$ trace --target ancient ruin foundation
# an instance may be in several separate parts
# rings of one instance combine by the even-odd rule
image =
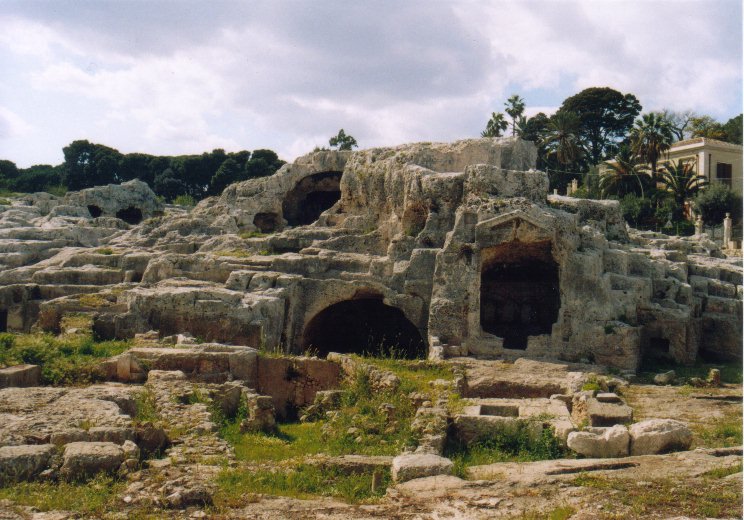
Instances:
[[[103,337],[125,338],[153,329],[164,335],[185,332],[210,340],[295,353],[307,351],[388,353],[394,348],[406,356],[508,358],[516,356],[592,362],[635,371],[644,359],[663,358],[686,364],[701,356],[721,360],[741,358],[742,272],[738,260],[728,258],[705,236],[681,238],[628,230],[615,201],[591,201],[549,194],[547,175],[535,169],[535,146],[517,139],[479,139],[447,144],[425,143],[350,152],[315,152],[287,165],[272,176],[231,185],[220,196],[203,200],[194,209],[164,208],[145,184],[137,182],[73,192],[61,198],[36,193],[0,213],[3,248],[0,254],[0,329],[27,331],[36,324],[55,331],[64,313],[83,312],[93,314],[95,330]]]

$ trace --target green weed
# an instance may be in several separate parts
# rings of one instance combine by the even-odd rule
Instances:
[[[47,334],[1,334],[0,339],[0,365],[9,366],[26,363],[40,365],[42,369],[42,382],[46,384],[59,385],[86,384],[99,380],[96,368],[101,359],[117,355],[127,350],[132,345],[127,341],[107,341],[97,342],[89,335],[80,335],[57,337]]]
[[[86,483],[70,483],[26,482],[0,487],[0,500],[11,500],[15,504],[23,506],[33,507],[42,512],[51,511],[74,511],[100,517],[105,513],[117,509],[118,494],[124,491],[125,483],[117,481],[109,477],[99,476]]]
[[[383,473],[381,484],[375,492],[372,491],[372,473],[350,475],[335,468],[303,464],[295,466],[276,469],[233,469],[225,470],[216,478],[219,490],[215,498],[215,505],[226,507],[239,507],[245,504],[247,496],[255,494],[265,494],[277,496],[286,496],[303,499],[319,496],[339,498],[351,503],[368,502],[381,498],[391,481],[389,470]]]
[[[467,478],[467,467],[490,464],[500,462],[523,462],[564,458],[570,455],[555,436],[552,427],[543,427],[537,436],[533,433],[535,429],[529,420],[519,421],[518,426],[514,432],[504,432],[479,441],[466,443],[450,438],[445,448],[445,456],[453,461],[455,474],[463,478]]]

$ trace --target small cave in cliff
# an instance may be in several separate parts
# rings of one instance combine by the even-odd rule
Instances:
[[[427,347],[419,331],[400,309],[386,305],[378,297],[343,301],[332,305],[317,314],[306,326],[303,339],[305,348],[316,352],[319,356],[324,357],[330,352],[359,354],[377,356],[392,356],[413,359],[426,357]]]
[[[101,216],[103,212],[101,208],[99,206],[93,205],[88,205],[87,208],[92,218],[97,218]]]
[[[262,233],[272,233],[276,231],[279,227],[279,218],[277,214],[273,213],[264,212],[262,213],[257,213],[254,218],[253,223],[258,229]]]
[[[331,208],[341,197],[340,184],[342,172],[336,171],[328,171],[314,174],[306,177],[299,181],[295,186],[285,197],[282,204],[283,215],[289,226],[309,225],[316,221],[323,212]]]
[[[131,206],[116,212],[116,217],[120,219],[129,224],[135,225],[140,223],[143,219],[142,211],[138,208]]]
[[[560,304],[558,265],[552,258],[550,242],[539,242],[526,244],[515,241],[483,251],[484,262],[481,274],[480,303],[480,320],[483,331],[502,338],[504,349],[526,349],[528,336],[551,334],[552,326],[557,320]]]
[[[0,309],[0,333],[7,332],[7,325],[8,311],[3,309]]]

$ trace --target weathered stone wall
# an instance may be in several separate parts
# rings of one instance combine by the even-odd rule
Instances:
[[[270,177],[230,185],[221,196],[206,199],[190,212],[170,207],[167,214],[130,227],[117,218],[81,216],[93,193],[71,194],[63,201],[37,196],[0,210],[0,261],[10,268],[0,273],[0,312],[6,312],[8,329],[29,328],[42,308],[41,323],[52,327],[68,311],[93,313],[99,329],[125,338],[155,328],[163,334],[189,332],[205,339],[299,352],[314,348],[306,328],[316,317],[334,304],[374,299],[400,312],[429,344],[430,355],[525,356],[591,361],[634,371],[646,353],[691,363],[698,354],[729,359],[742,357],[742,272],[740,261],[727,258],[705,237],[678,238],[627,229],[616,201],[596,201],[549,195],[548,176],[534,169],[536,150],[532,143],[506,138],[466,140],[450,144],[423,143],[350,152],[318,152],[298,159]],[[512,273],[532,297],[493,287],[492,270]],[[313,218],[322,211],[312,224],[292,227],[287,222]],[[64,239],[56,242],[43,230],[53,226]],[[481,323],[498,314],[499,327]],[[74,295],[101,293],[99,301]],[[93,254],[89,248],[102,246],[112,250]],[[23,244],[36,253],[20,257]],[[47,247],[33,248],[41,238]],[[502,338],[492,332],[507,329]]]

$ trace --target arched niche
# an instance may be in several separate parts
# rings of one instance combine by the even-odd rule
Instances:
[[[288,192],[282,203],[283,216],[289,226],[309,225],[316,221],[323,212],[331,208],[340,198],[340,183],[342,172],[338,171],[331,171],[318,173],[305,177],[298,182],[293,189]]]
[[[480,291],[480,322],[482,331],[504,339],[503,346],[508,349],[526,349],[528,336],[551,334],[553,324],[557,321],[560,304],[559,270],[552,254],[550,241],[523,242],[515,240],[484,249],[481,254]]]
[[[324,357],[330,352],[351,353],[363,355],[400,357],[413,359],[426,357],[427,347],[418,329],[404,314],[400,309],[384,304],[381,298],[373,297],[366,297],[358,299],[345,300],[326,307],[312,318],[305,328],[302,343],[306,349],[317,352],[319,356]]]

